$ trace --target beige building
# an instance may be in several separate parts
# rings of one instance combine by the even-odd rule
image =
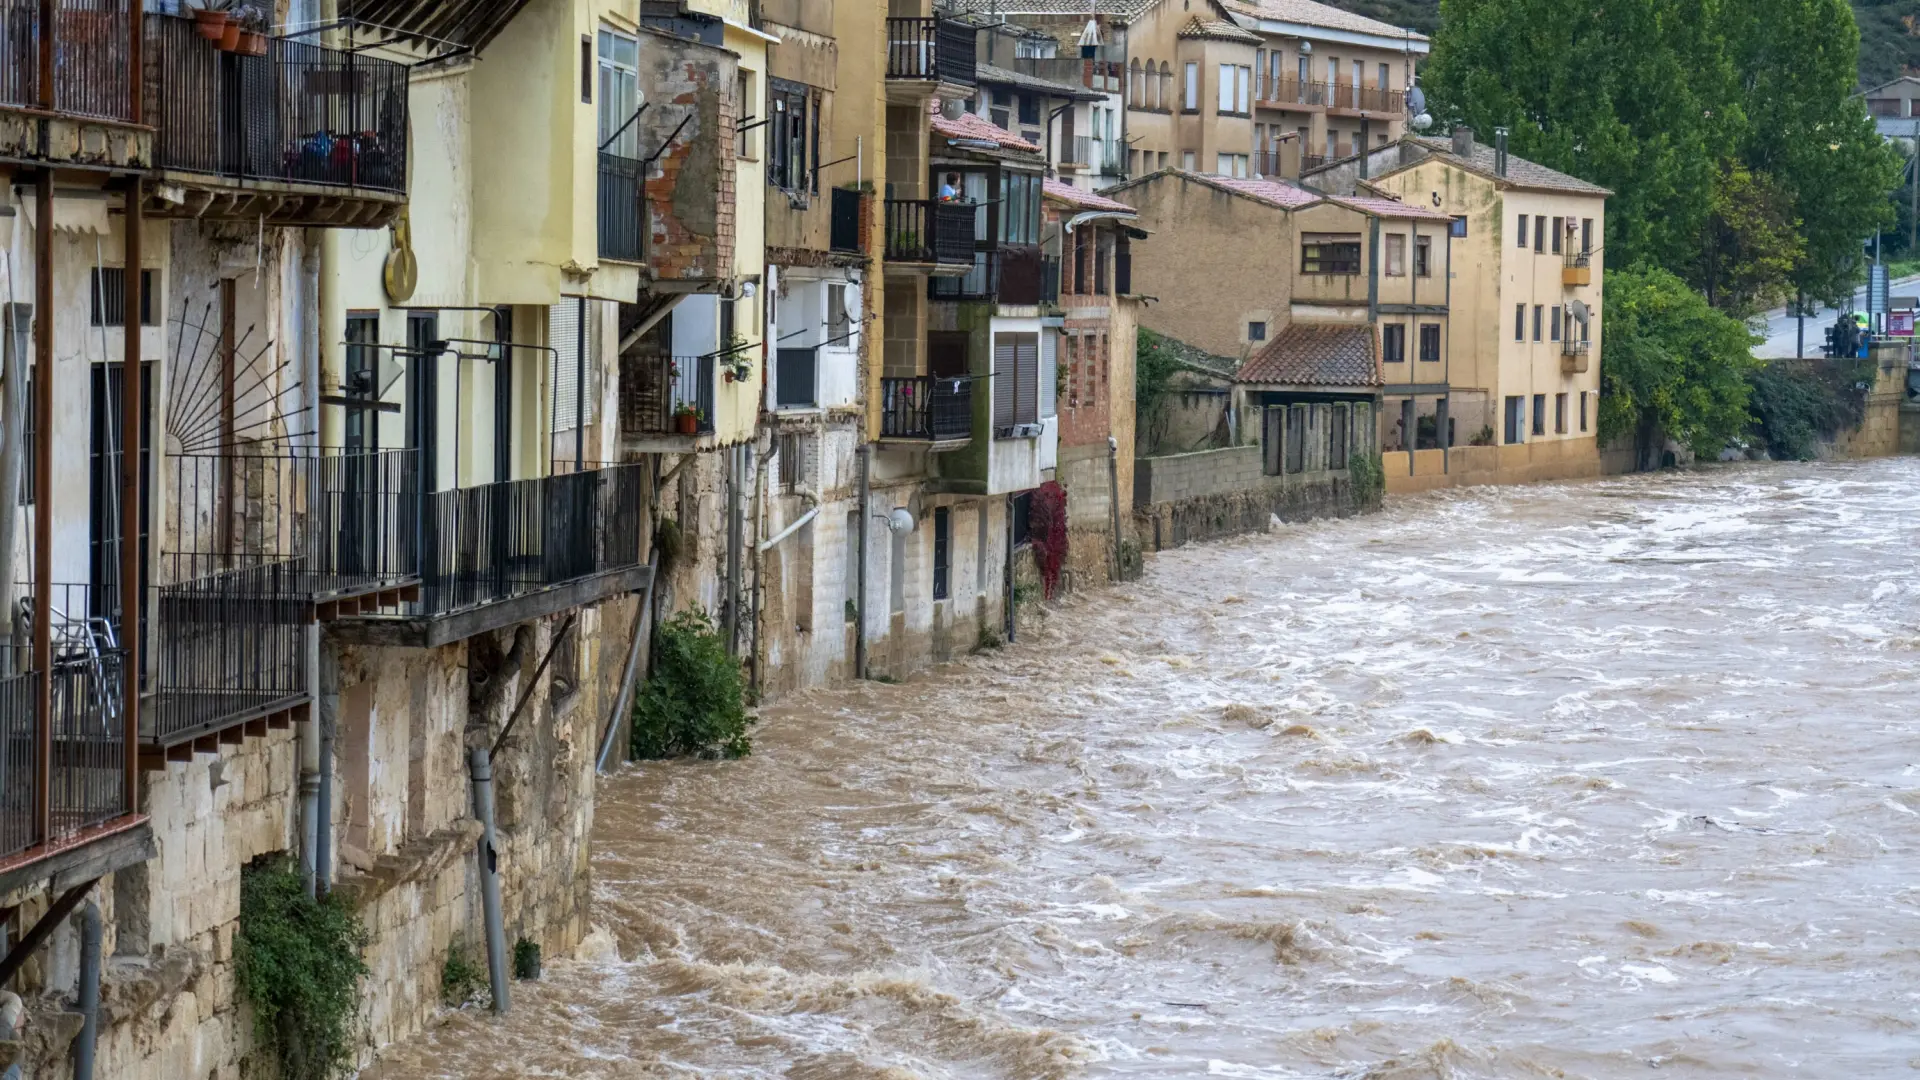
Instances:
[[[1597,474],[1600,467],[1596,435],[1603,314],[1603,263],[1607,190],[1476,141],[1471,130],[1458,130],[1451,139],[1409,139],[1374,153],[1366,163],[1373,179],[1358,181],[1352,169],[1323,171],[1308,178],[1335,190],[1350,184],[1438,210],[1452,219],[1451,346],[1447,416],[1437,453],[1386,460],[1389,492],[1459,484],[1577,477]]]

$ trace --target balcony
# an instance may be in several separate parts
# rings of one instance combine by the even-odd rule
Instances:
[[[1007,245],[988,252],[976,252],[974,266],[963,276],[930,279],[929,296],[933,300],[965,302],[993,302],[999,304],[1029,306],[1057,303],[1059,295],[1059,268],[1057,259],[1048,259],[1036,245]]]
[[[136,127],[128,65],[133,27],[126,0],[54,0],[51,26],[41,26],[39,0],[0,0],[0,156],[120,168],[145,168],[152,154],[152,135]],[[42,86],[41,47],[51,37],[52,69],[46,85]],[[45,144],[40,140],[45,120]]]
[[[1302,111],[1317,111],[1327,106],[1331,93],[1330,85],[1323,81],[1303,80],[1291,76],[1270,80],[1261,80],[1254,91],[1256,108]]]
[[[636,263],[643,261],[643,188],[642,163],[637,160],[600,151],[597,178],[598,254],[601,259]]]
[[[889,100],[914,101],[938,93],[942,96],[964,96],[975,84],[975,28],[958,20],[936,17],[888,17],[887,22],[887,89]]]
[[[885,201],[886,246],[885,257],[889,263],[904,264],[911,267],[945,268],[952,273],[973,265],[978,207],[969,203],[890,199]]]
[[[1334,159],[1331,155],[1303,154],[1301,158],[1301,169],[1303,173],[1326,165]]]
[[[0,675],[0,865],[9,870],[36,848],[43,854],[84,842],[117,819],[128,818],[126,734],[122,711],[124,654],[119,648],[94,649],[92,633],[81,627],[72,637],[61,610],[74,608],[69,596],[83,603],[88,588],[56,585],[50,696],[44,727],[38,709],[42,674],[31,667],[29,647],[12,645],[3,650],[5,674]]]
[[[881,438],[930,443],[933,451],[957,449],[971,441],[972,415],[972,380],[968,378],[939,378],[920,376],[907,378],[885,378],[881,380],[882,410]]]
[[[172,216],[255,221],[281,225],[374,227],[388,223],[406,203],[409,69],[403,64],[289,39],[270,38],[261,57],[222,52],[198,34],[191,20],[151,14],[146,19],[146,62],[149,72],[144,119],[156,131],[152,163],[174,194],[149,197],[153,213]]]
[[[433,647],[634,591],[645,585],[649,571],[641,559],[646,465],[631,463],[426,494],[416,527],[421,581],[418,599],[403,605],[399,614],[366,615],[336,624],[332,632],[341,641],[407,647]]]
[[[1328,87],[1327,103],[1330,110],[1371,115],[1399,115],[1405,112],[1405,91],[1357,86],[1352,84],[1336,83]]]
[[[1562,278],[1563,286],[1570,288],[1591,285],[1591,253],[1583,251],[1576,251],[1569,249],[1564,256]]]
[[[622,439],[646,439],[671,436],[684,437],[689,443],[714,433],[716,364],[713,356],[675,356],[647,355],[621,357],[620,418]]]
[[[1577,374],[1586,373],[1590,366],[1590,342],[1585,340],[1576,341],[1569,339],[1561,342],[1561,366],[1563,374]]]

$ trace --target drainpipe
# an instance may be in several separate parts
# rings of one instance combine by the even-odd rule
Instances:
[[[723,627],[729,655],[738,656],[739,644],[738,636],[741,583],[741,554],[742,510],[739,488],[743,473],[740,449],[734,446],[726,454],[727,482],[727,505],[725,573],[727,595]]]
[[[331,819],[334,760],[334,725],[320,715],[316,700],[314,716],[318,731],[316,742],[319,764],[316,789],[315,846],[314,866],[317,895],[324,895],[330,888],[332,853]],[[317,668],[319,630],[317,625],[308,631],[316,644],[310,651],[311,664]]]
[[[486,747],[475,747],[468,752],[474,810],[484,829],[477,849],[493,1014],[504,1016],[510,1005],[498,869],[490,753]]]
[[[1111,522],[1112,530],[1113,558],[1113,579],[1116,583],[1121,579],[1123,564],[1121,556],[1121,538],[1117,475],[1117,438],[1110,434],[1108,438]]]
[[[860,450],[858,501],[857,562],[854,676],[858,679],[865,679],[867,674],[866,615],[869,553],[868,546],[871,459],[872,443],[862,442]]]
[[[1012,496],[1006,496],[1003,500],[1006,512],[1003,577],[1006,639],[1009,645],[1016,641],[1017,617],[1014,583],[1014,533],[1013,529]]]
[[[81,949],[78,1004],[83,1026],[72,1044],[73,1080],[93,1080],[97,1044],[102,938],[101,914],[97,905],[90,899],[81,913]]]
[[[304,890],[310,898],[318,897],[318,854],[320,774],[321,752],[318,728],[317,703],[309,703],[308,718],[301,724],[299,733],[300,765],[299,790],[300,794],[301,860]],[[307,663],[311,672],[312,651],[309,647]]]
[[[12,642],[17,589],[13,583],[21,578],[16,561],[15,542],[17,531],[19,498],[26,446],[23,439],[0,440],[0,674],[14,673]],[[0,431],[23,431],[27,408],[25,374],[29,361],[32,305],[7,303],[0,321],[0,352],[4,352],[4,368],[0,372]]]

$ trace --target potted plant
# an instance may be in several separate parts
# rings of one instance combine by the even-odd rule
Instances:
[[[229,19],[228,9],[232,0],[201,0],[193,10],[193,16],[197,32],[211,42],[220,43]]]
[[[736,333],[729,338],[721,357],[725,382],[746,382],[752,374],[752,359],[747,350],[747,342],[743,336]]]
[[[702,415],[699,409],[691,403],[682,403],[675,408],[672,415],[675,422],[675,428],[678,433],[688,435],[697,434]]]
[[[253,56],[264,56],[267,51],[268,18],[263,10],[255,8],[247,8],[242,19],[238,45],[235,51],[242,55]]]
[[[239,17],[242,13],[233,9],[229,9],[217,46],[223,51],[234,52],[238,50],[243,27],[243,23]]]

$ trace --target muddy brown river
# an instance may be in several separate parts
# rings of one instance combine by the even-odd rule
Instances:
[[[1920,1073],[1920,460],[1774,466],[1398,499],[1369,519],[1301,525],[1152,558],[1144,581],[1066,603],[1017,645],[899,684],[815,692],[766,710],[749,760],[634,766],[602,789],[594,857],[598,934],[578,960],[550,962],[544,983],[518,985],[510,1018],[470,1010],[389,1053],[365,1078],[699,1077],[835,1080],[1212,1076],[1253,1078],[1878,1077]]]

